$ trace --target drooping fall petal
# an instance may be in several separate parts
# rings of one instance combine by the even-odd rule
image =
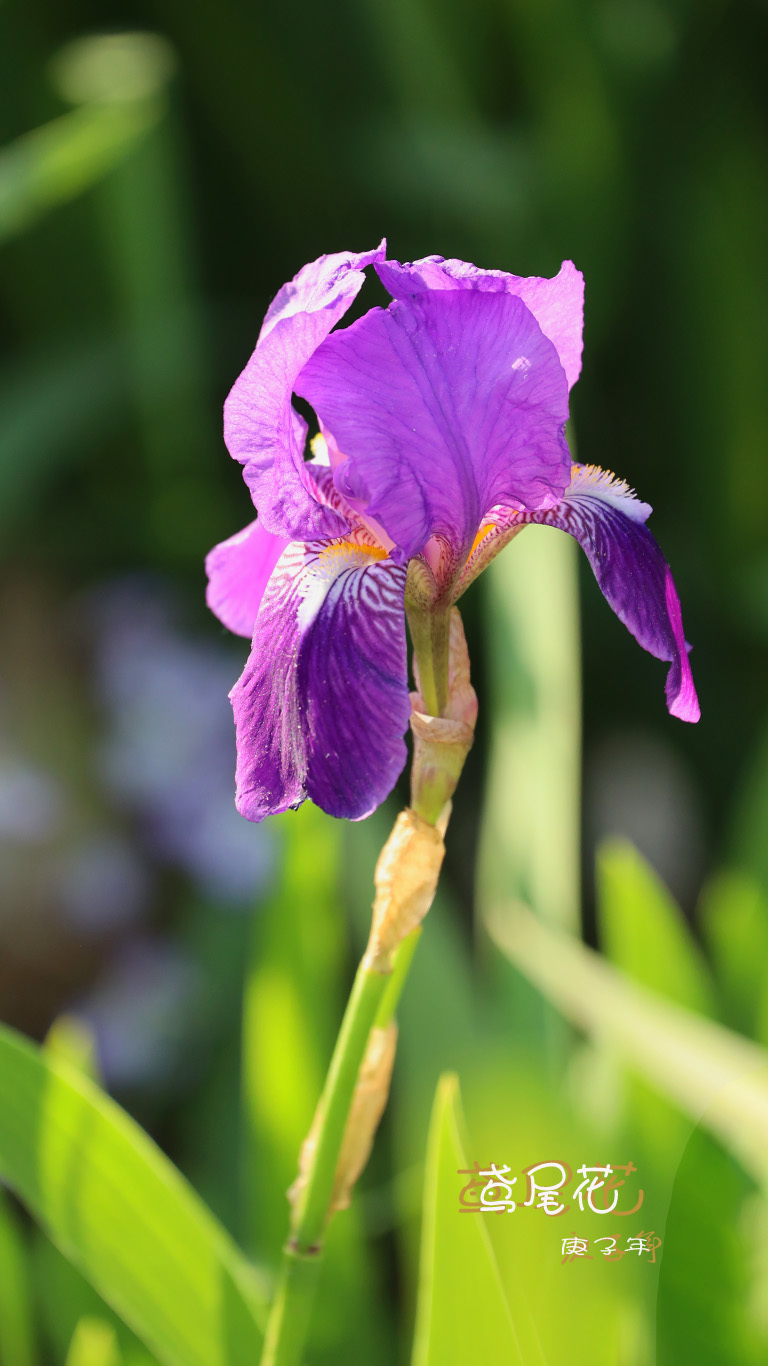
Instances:
[[[476,553],[487,554],[487,545],[493,536],[508,538],[510,529],[533,522],[551,525],[570,533],[584,549],[604,598],[645,651],[670,664],[666,685],[667,706],[671,714],[685,721],[698,722],[700,713],[683,630],[680,602],[669,565],[645,523],[653,509],[639,500],[625,482],[593,466],[574,465],[571,483],[559,506],[542,512],[500,513],[493,528]]]
[[[264,595],[256,622],[250,659],[231,694],[238,740],[237,806],[251,821],[299,805],[307,796],[331,815],[357,820],[369,814],[387,797],[406,761],[404,737],[410,714],[404,612],[405,570],[389,560],[363,531],[342,540],[290,544],[280,559]]]

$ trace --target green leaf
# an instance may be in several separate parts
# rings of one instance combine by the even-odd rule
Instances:
[[[36,1316],[41,1339],[46,1346],[45,1360],[64,1361],[79,1321],[83,1319],[97,1319],[113,1327],[124,1364],[134,1366],[158,1366],[157,1358],[152,1356],[74,1265],[54,1245],[45,1233],[37,1228],[31,1246],[31,1273],[36,1295]]]
[[[759,883],[750,875],[734,870],[724,870],[714,876],[705,887],[701,900],[701,921],[704,937],[713,962],[726,1022],[747,1035],[754,1037],[759,1026],[762,999],[766,989],[765,963],[768,959],[768,901]],[[763,1035],[760,1039],[764,1044],[768,1039]]]
[[[0,1192],[0,1361],[5,1366],[34,1366],[37,1356],[30,1298],[30,1273],[28,1247],[17,1220],[2,1192]]]
[[[566,1017],[617,1052],[622,1059],[697,1122],[703,1123],[761,1184],[768,1184],[768,1053],[750,1041],[638,985],[574,938],[551,929],[520,904],[494,908],[486,914],[487,927],[498,946]]]
[[[640,983],[666,997],[702,1014],[714,1015],[714,995],[708,967],[677,905],[650,865],[629,841],[615,839],[603,843],[597,854],[598,923],[607,956],[616,966]]]
[[[768,1340],[751,1312],[756,1296],[754,1251],[746,1234],[747,1216],[756,1198],[752,1183],[728,1153],[699,1125],[690,1137],[677,1166],[669,1210],[665,1221],[663,1253],[659,1275],[656,1323],[656,1366],[679,1366],[680,1362],[695,1361],[697,1366],[755,1366],[765,1362]]]
[[[467,1362],[480,1361],[486,1366],[513,1366],[522,1359],[502,1281],[483,1216],[465,1220],[458,1204],[462,1178],[458,1173],[468,1166],[461,1134],[462,1126],[457,1078],[447,1073],[438,1084],[429,1133],[417,1313],[412,1366],[466,1366]]]
[[[66,1360],[66,1366],[121,1366],[121,1358],[114,1330],[111,1324],[96,1318],[82,1318],[76,1327]]]
[[[252,1271],[222,1229],[175,1168],[134,1121],[82,1074],[5,1027],[0,1027],[0,1174],[15,1190],[61,1250],[165,1366],[252,1366],[259,1352],[265,1307],[263,1294]]]

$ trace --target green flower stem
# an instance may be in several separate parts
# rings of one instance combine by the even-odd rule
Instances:
[[[420,927],[405,938],[396,952],[392,971],[386,975],[368,967],[364,958],[357,971],[320,1102],[315,1149],[303,1193],[295,1211],[291,1235],[283,1252],[280,1275],[267,1329],[260,1366],[299,1366],[308,1332],[324,1234],[342,1142],[358,1076],[372,1026],[384,1027],[393,1016],[420,933]]]
[[[337,1166],[349,1111],[369,1035],[388,987],[391,974],[384,974],[368,967],[364,958],[358,969],[335,1048],[318,1111],[316,1145],[306,1184],[294,1215],[291,1244],[300,1255],[311,1255],[319,1249],[327,1219]]]
[[[437,717],[443,715],[448,701],[448,670],[451,608],[447,607],[438,611],[426,611],[413,606],[407,606],[407,617],[417,665],[421,693],[427,713]]]
[[[261,1362],[263,1366],[286,1366],[301,1363],[310,1324],[320,1260],[317,1255],[306,1257],[294,1251],[288,1243],[283,1250],[279,1279],[269,1318]]]

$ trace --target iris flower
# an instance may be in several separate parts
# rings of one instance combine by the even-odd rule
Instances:
[[[384,243],[375,251],[321,256],[281,289],[268,311],[255,350],[225,404],[225,436],[230,453],[240,463],[259,517],[208,554],[208,604],[226,627],[252,639],[250,658],[231,694],[238,741],[237,807],[251,821],[297,806],[307,797],[333,816],[361,819],[387,797],[406,762],[405,736],[410,714],[405,617],[411,626],[425,704],[437,714],[444,707],[449,609],[496,553],[529,523],[544,523],[570,533],[583,547],[607,602],[646,651],[670,664],[666,684],[668,711],[687,722],[699,717],[677,594],[669,567],[645,524],[651,511],[622,480],[593,466],[573,463],[564,434],[570,391],[582,367],[583,276],[567,261],[554,278],[523,278],[433,256],[409,265],[386,259]],[[375,307],[345,328],[332,330],[353,302],[371,265],[393,299],[387,308]],[[307,425],[292,403],[294,393],[310,403],[320,432],[306,451]]]

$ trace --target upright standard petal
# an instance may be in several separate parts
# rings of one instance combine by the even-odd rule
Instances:
[[[206,558],[205,566],[208,579],[206,598],[208,606],[227,628],[237,634],[251,638],[259,609],[269,578],[288,543],[285,539],[272,535],[264,529],[261,519],[257,519],[235,535],[214,547]]]
[[[481,269],[463,261],[432,256],[413,263],[404,264],[388,260],[376,264],[376,270],[389,293],[395,298],[405,298],[427,290],[472,289],[487,292],[505,292],[521,298],[533,314],[544,334],[556,346],[570,389],[578,378],[581,370],[584,292],[584,278],[571,261],[564,261],[556,277],[518,277],[502,271]]]
[[[231,693],[238,739],[237,809],[252,821],[299,805],[307,796],[331,815],[357,820],[369,815],[389,794],[406,761],[405,733],[410,716],[404,610],[405,570],[394,564],[364,531],[357,531],[344,540],[288,545],[266,589],[256,623],[251,654],[244,673]]]
[[[683,629],[680,604],[669,565],[645,523],[652,510],[648,504],[640,502],[626,484],[609,473],[592,466],[574,465],[572,481],[561,503],[549,511],[500,516],[496,534],[503,535],[505,526],[535,522],[556,526],[572,535],[584,549],[600,588],[611,607],[645,651],[671,664],[666,681],[666,703],[671,714],[685,721],[697,722],[700,715]]]
[[[465,558],[483,514],[499,502],[533,509],[552,506],[561,498],[570,478],[570,458],[563,431],[568,412],[567,382],[554,345],[546,337],[522,300],[509,294],[459,290],[428,291],[393,303],[387,310],[373,309],[352,325],[327,337],[297,378],[296,391],[310,401],[347,461],[334,469],[335,484],[385,530],[404,560],[421,551],[432,534],[441,537]]]
[[[304,364],[352,303],[364,280],[364,268],[384,256],[384,243],[375,251],[324,256],[303,268],[278,294],[269,309],[254,353],[228,396],[224,411],[225,438],[230,454],[244,466],[244,475],[266,531],[290,539],[342,534],[344,526],[330,509],[319,507],[312,496],[304,470],[303,451],[306,427],[290,403],[294,382]]]

